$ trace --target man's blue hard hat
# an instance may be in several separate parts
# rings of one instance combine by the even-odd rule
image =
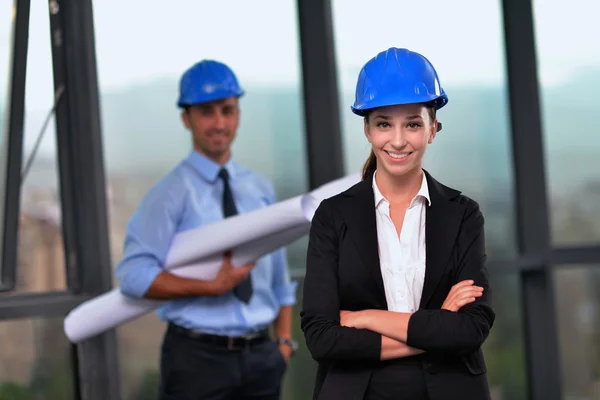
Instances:
[[[184,107],[232,97],[239,97],[243,95],[244,91],[239,85],[237,78],[231,69],[223,63],[212,60],[202,60],[185,71],[180,80],[178,106],[183,108]]]

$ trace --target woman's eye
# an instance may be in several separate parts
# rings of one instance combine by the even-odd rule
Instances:
[[[409,122],[408,127],[413,129],[417,129],[421,127],[421,124],[417,123],[416,123],[412,122],[414,123],[410,123]]]
[[[390,126],[387,122],[379,122],[377,125],[377,126],[382,128],[386,128]]]

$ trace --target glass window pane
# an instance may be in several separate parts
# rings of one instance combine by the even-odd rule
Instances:
[[[597,114],[600,109],[596,96],[600,91],[600,42],[594,39],[596,35],[597,16],[600,12],[600,3],[586,0],[576,0],[567,4],[559,1],[535,1],[534,2],[535,29],[539,72],[541,84],[541,100],[548,183],[549,187],[552,241],[557,245],[600,244],[600,138],[597,133]]]
[[[159,369],[160,353],[163,336],[167,325],[162,322],[153,314],[148,314],[140,318],[117,328],[117,334],[119,354],[119,365],[121,381],[121,392],[124,400],[154,400],[158,397],[159,378]]]
[[[527,399],[525,347],[523,320],[523,306],[520,288],[519,273],[496,273],[492,272],[489,279],[493,292],[493,307],[496,314],[496,320],[488,338],[484,344],[483,348],[488,369],[488,379],[492,393],[492,399],[500,399],[523,400]]]
[[[218,2],[183,0],[168,8],[161,2],[107,0],[93,2],[94,11],[106,173],[109,189],[110,238],[114,265],[121,259],[126,223],[146,192],[191,150],[190,134],[182,125],[176,103],[180,75],[191,65],[205,58],[223,61],[233,69],[247,93],[240,99],[241,121],[233,148],[234,159],[247,167],[263,174],[273,182],[279,199],[287,199],[308,190],[302,106],[302,96],[296,6],[294,0],[261,2],[276,18],[256,12],[256,4],[229,0]],[[164,326],[153,313],[118,328],[123,394],[125,399],[138,399],[142,392],[153,398],[156,390],[159,355]],[[300,270],[304,268],[306,241],[306,237],[287,247],[290,269]],[[136,19],[135,35],[131,35],[131,21]],[[138,19],[140,7],[144,9],[144,18]],[[224,17],[229,28],[223,28]]]
[[[23,182],[21,197],[21,209],[19,225],[19,238],[16,292],[30,292],[66,290],[66,283],[58,177],[57,154],[54,117],[52,116],[44,133],[38,149]],[[25,125],[23,149],[23,163],[24,169],[32,153],[46,119],[54,103],[53,69],[52,63],[48,9],[46,3],[32,2],[30,13],[29,38],[27,63],[25,110]]]
[[[35,399],[37,400],[74,399],[73,367],[71,363],[71,346],[63,333],[63,319],[61,318],[6,321],[0,321],[0,377],[0,399],[7,400]]]
[[[334,31],[338,66],[344,151],[347,173],[360,171],[371,149],[363,134],[363,121],[351,111],[358,74],[364,63],[381,51],[391,47],[404,47],[421,53],[432,62],[440,76],[441,83],[449,97],[449,104],[439,112],[438,117],[444,127],[427,151],[423,166],[437,179],[448,186],[457,188],[480,204],[486,220],[487,251],[490,258],[504,259],[516,256],[512,170],[507,91],[501,9],[500,3],[472,0],[461,3],[463,8],[459,10],[454,3],[445,1],[423,2],[388,0],[371,1],[368,6],[357,0],[333,0]],[[496,322],[485,348],[490,383],[495,393],[503,393],[503,398],[526,399],[522,335],[512,333],[521,329],[520,321],[515,312],[520,306],[516,277],[493,276],[494,303],[497,314]],[[386,19],[384,15],[402,16],[397,21]]]
[[[13,24],[14,0],[0,0],[0,60],[3,60],[0,63],[0,112],[0,122],[4,116],[4,109],[5,111],[8,89],[8,79],[10,71],[10,57],[12,53],[12,40]]]
[[[11,61],[13,37],[13,12],[15,11],[14,0],[0,0],[0,133],[4,139],[5,130],[4,126],[8,104],[9,76],[11,69],[10,61]]]
[[[305,344],[304,340],[304,336],[300,326],[300,315],[302,300],[302,285],[298,285],[298,302],[294,309],[293,320],[293,336],[299,341],[299,349],[291,361],[286,374],[282,395],[283,399],[288,400],[303,400],[312,398],[313,391],[317,368],[317,364],[312,357]]]
[[[563,399],[595,399],[599,397],[600,389],[600,265],[590,265],[588,266],[568,266],[555,272],[557,320],[559,331],[559,339],[562,375],[563,375]]]

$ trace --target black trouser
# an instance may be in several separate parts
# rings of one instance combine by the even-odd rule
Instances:
[[[275,342],[265,335],[246,344],[222,342],[210,336],[195,337],[181,328],[169,325],[162,344],[160,400],[279,400],[281,383],[287,365]]]

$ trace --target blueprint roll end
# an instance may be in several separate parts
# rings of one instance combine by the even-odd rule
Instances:
[[[72,322],[70,318],[71,314],[70,312],[65,319],[63,323],[63,330],[68,340],[73,344],[77,344],[80,342],[80,338],[77,337],[73,331],[72,326]]]

